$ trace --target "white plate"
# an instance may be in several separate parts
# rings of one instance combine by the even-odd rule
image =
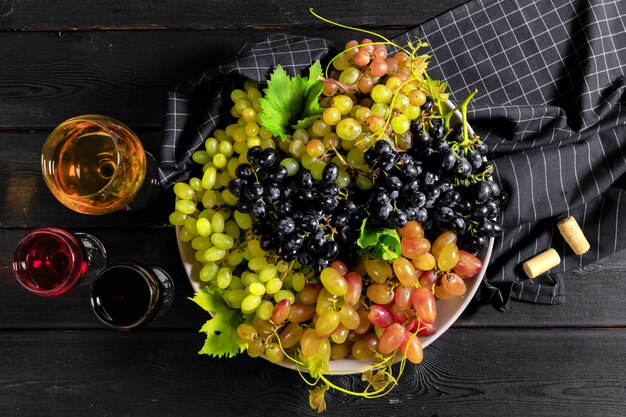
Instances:
[[[464,280],[467,288],[466,292],[463,296],[451,298],[447,300],[437,300],[436,333],[430,336],[420,337],[423,348],[425,348],[436,340],[452,325],[465,309],[475,294],[485,274],[491,256],[494,238],[490,238],[487,251],[479,255],[483,265],[478,274],[471,278]],[[197,292],[201,287],[201,282],[195,280],[193,276],[198,276],[199,266],[194,256],[195,251],[191,248],[190,244],[182,242],[179,237],[180,227],[176,227],[176,234],[178,246],[182,262],[193,289]],[[335,375],[361,373],[372,365],[372,361],[349,359],[344,359],[329,362],[330,373]],[[461,122],[461,113],[457,110],[452,118],[454,122]],[[293,363],[285,361],[279,365],[292,369],[297,369]],[[450,109],[454,108],[452,102],[446,103]],[[470,127],[469,132],[473,134]]]

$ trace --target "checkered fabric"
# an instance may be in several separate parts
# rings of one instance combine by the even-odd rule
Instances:
[[[618,180],[626,171],[626,122],[624,69],[626,65],[626,1],[576,0],[500,0],[475,0],[437,17],[394,39],[399,44],[416,37],[428,42],[432,59],[428,70],[431,77],[448,81],[453,102],[460,102],[473,88],[479,91],[468,112],[473,128],[489,147],[489,156],[495,163],[494,177],[511,197],[499,219],[505,227],[504,235],[497,239],[486,278],[476,297],[505,311],[510,298],[539,303],[556,304],[564,302],[564,284],[560,272],[582,267],[626,247],[626,200]],[[277,63],[297,72],[328,52],[329,44],[325,40],[276,35],[248,50],[235,63],[209,71],[194,81],[186,82],[170,92],[163,136],[160,171],[164,185],[186,178],[191,163],[190,156],[215,127],[224,123],[228,112],[220,97],[246,76],[261,82]],[[556,230],[556,220],[569,214],[577,219],[591,244],[591,251],[581,256],[575,255]],[[551,273],[532,280],[526,278],[520,267],[521,262],[550,247],[556,248],[563,260]]]

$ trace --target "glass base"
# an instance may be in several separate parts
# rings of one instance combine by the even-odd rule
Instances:
[[[131,211],[138,210],[147,206],[156,199],[160,191],[160,184],[158,174],[158,167],[157,160],[149,152],[145,152],[146,156],[146,173],[144,181],[135,198],[127,205],[125,209]]]
[[[154,266],[150,266],[150,267],[158,279],[160,283],[162,294],[162,299],[160,309],[154,319],[161,317],[166,314],[171,307],[174,301],[175,297],[175,288],[173,280],[170,276],[166,271],[159,267]]]
[[[92,235],[87,233],[78,232],[73,234],[82,242],[86,254],[88,266],[86,271],[83,277],[76,286],[84,286],[91,285],[95,278],[107,265],[107,255],[105,247],[99,239]]]

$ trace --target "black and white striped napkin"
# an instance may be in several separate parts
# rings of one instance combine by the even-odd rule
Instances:
[[[539,303],[556,304],[564,301],[564,282],[556,273],[581,267],[626,247],[626,201],[617,180],[626,172],[626,76],[626,1],[576,0],[474,0],[423,24],[393,40],[401,44],[417,36],[429,43],[433,58],[429,67],[431,77],[448,81],[453,101],[461,101],[474,87],[479,90],[468,112],[473,128],[489,146],[490,158],[495,161],[495,177],[511,197],[501,216],[506,232],[496,241],[490,267],[476,297],[504,311],[510,298]],[[186,178],[192,165],[190,156],[217,125],[224,125],[229,111],[221,97],[246,77],[262,82],[274,66],[281,64],[293,74],[329,52],[330,43],[324,40],[282,35],[276,35],[243,51],[238,61],[209,71],[192,80],[182,83],[169,93],[162,140],[160,174],[165,187]],[[556,221],[569,213],[577,219],[591,244],[591,250],[583,256],[575,255],[561,237],[556,227]],[[564,260],[548,274],[532,280],[526,278],[520,267],[521,262],[550,247],[555,248]]]

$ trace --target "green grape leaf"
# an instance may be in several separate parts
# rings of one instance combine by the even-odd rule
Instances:
[[[199,331],[207,334],[205,342],[198,354],[206,354],[218,358],[225,357],[230,358],[245,350],[247,345],[239,341],[236,334],[236,330],[239,324],[244,322],[243,317],[235,310],[229,307],[218,290],[213,287],[205,287],[190,298],[193,301],[213,316],[202,327]]]
[[[316,61],[309,69],[309,77],[303,77],[297,75],[291,78],[280,65],[275,68],[268,81],[268,87],[264,89],[265,97],[260,99],[262,111],[260,117],[264,126],[275,135],[284,139],[291,135],[295,129],[300,128],[307,129],[320,116],[323,111],[319,105],[318,98],[322,91],[324,85],[317,79],[323,75],[320,62]]]
[[[395,229],[373,228],[367,227],[367,219],[364,219],[360,229],[360,235],[357,244],[362,250],[362,255],[369,255],[375,258],[381,258],[388,261],[392,261],[401,256],[401,244],[399,236]]]
[[[430,96],[435,100],[447,101],[449,97],[449,94],[445,92],[447,86],[447,82],[442,82],[438,80],[435,80],[427,76],[426,75],[425,80],[420,83],[420,87],[426,94]]]
[[[325,392],[329,389],[328,385],[322,385],[310,390],[309,395],[309,403],[312,409],[316,410],[320,413],[326,410]]]
[[[382,369],[375,372],[369,369],[363,373],[361,379],[367,382],[372,388],[375,391],[385,388],[392,382],[388,377],[389,373]]]
[[[312,378],[317,378],[318,376],[328,372],[329,368],[328,362],[321,358],[318,354],[313,354],[315,355],[307,356],[301,355],[302,362],[309,372]]]

